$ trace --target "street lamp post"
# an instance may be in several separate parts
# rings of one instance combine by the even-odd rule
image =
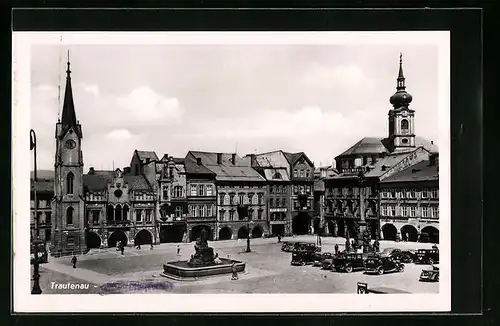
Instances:
[[[358,174],[359,193],[360,195],[360,206],[359,204],[360,211],[359,232],[358,236],[357,234],[358,239],[358,243],[360,242],[359,240],[362,239],[362,235],[363,235],[366,229],[365,210],[365,202],[364,189],[366,181],[362,170],[360,170]]]
[[[35,248],[34,259],[34,272],[33,276],[34,282],[31,294],[41,294],[42,292],[39,282],[40,277],[39,270],[39,265],[38,248],[41,241],[39,238],[39,224],[37,208],[37,191],[36,187],[37,177],[37,166],[36,143],[36,136],[35,132],[32,128],[30,131],[30,150],[34,150],[34,174],[33,178],[34,194],[34,214],[36,238],[32,241]]]

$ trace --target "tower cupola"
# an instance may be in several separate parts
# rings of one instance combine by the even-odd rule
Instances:
[[[400,53],[399,71],[397,79],[397,84],[396,93],[390,96],[390,102],[396,110],[403,107],[408,107],[412,100],[412,95],[407,92],[405,84],[405,78],[403,73],[402,60],[402,53]]]

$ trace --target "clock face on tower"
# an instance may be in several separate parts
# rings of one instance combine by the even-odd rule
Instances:
[[[68,140],[67,142],[66,140],[65,147],[69,149],[73,149],[77,146],[76,145],[75,141],[71,140]]]

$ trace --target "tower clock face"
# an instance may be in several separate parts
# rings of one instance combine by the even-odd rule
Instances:
[[[76,145],[75,141],[71,140],[68,140],[67,142],[66,140],[65,147],[69,149],[73,149],[77,146]]]

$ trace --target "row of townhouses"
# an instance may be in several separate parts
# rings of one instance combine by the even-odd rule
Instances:
[[[256,238],[269,235],[316,234],[353,237],[366,228],[374,238],[378,237],[389,240],[428,241],[438,242],[439,223],[438,149],[433,143],[414,135],[415,111],[409,108],[412,97],[405,89],[401,60],[396,93],[389,99],[393,107],[389,112],[389,136],[384,138],[365,137],[335,158],[335,166],[317,168],[304,152],[291,153],[280,150],[264,153],[240,156],[235,153],[221,153],[190,151],[182,159],[165,154],[160,157],[153,151],[134,150],[129,166],[111,171],[96,170],[92,166],[84,173],[82,146],[82,127],[76,117],[71,86],[71,72],[68,67],[62,117],[56,124],[56,149],[54,171],[39,174],[36,182],[32,181],[32,231],[36,229],[40,238],[50,242],[52,255],[65,255],[101,247],[113,247],[120,241],[127,244],[155,244],[167,242],[184,242],[196,240],[204,228],[212,240],[225,240],[250,237]],[[37,204],[36,215],[33,195],[36,187]]]

